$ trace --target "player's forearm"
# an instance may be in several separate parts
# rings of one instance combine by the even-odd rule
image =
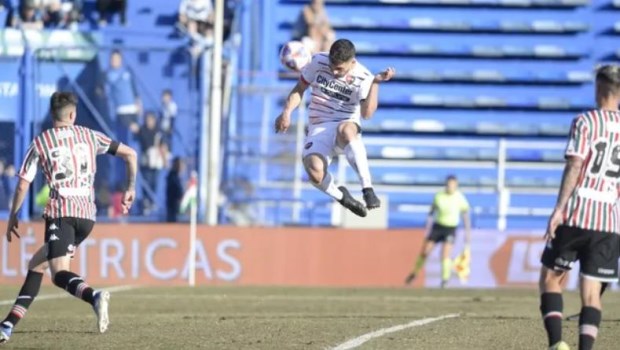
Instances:
[[[27,194],[28,190],[30,184],[21,178],[20,180],[14,194],[10,211],[10,215],[12,216],[16,215],[19,210],[20,210],[23,203]]]
[[[567,162],[564,171],[561,186],[556,205],[555,210],[562,210],[566,207],[568,200],[571,196],[577,184],[580,173],[582,168],[583,160],[579,158],[575,157],[571,157]]]
[[[289,95],[285,103],[284,110],[284,114],[289,115],[300,105],[302,97],[301,93],[295,89]]]
[[[135,190],[137,173],[137,157],[135,152],[124,157],[125,162],[126,164],[127,186],[126,190],[131,191]]]
[[[378,83],[372,83],[368,96],[361,104],[361,114],[364,119],[369,119],[373,116],[376,111],[378,107],[378,93],[379,87]]]

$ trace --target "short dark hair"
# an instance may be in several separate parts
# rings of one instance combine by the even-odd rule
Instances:
[[[603,65],[597,69],[596,76],[596,97],[597,103],[600,103],[611,95],[618,95],[620,92],[620,67],[616,65]]]
[[[118,49],[113,49],[111,52],[110,56],[116,55],[120,55],[122,58],[122,54],[120,50]]]
[[[50,99],[50,109],[52,117],[55,121],[63,121],[63,116],[62,112],[66,107],[71,106],[76,107],[78,103],[78,99],[73,93],[69,92],[59,92],[61,91],[53,93]]]
[[[339,64],[350,60],[355,57],[356,53],[355,47],[353,43],[349,40],[345,39],[339,39],[332,44],[330,48],[329,55],[329,59],[332,64]]]
[[[453,181],[457,181],[457,177],[454,175],[448,175],[446,178],[446,182]]]
[[[170,89],[165,89],[162,91],[162,95],[166,95],[173,96],[172,90]]]

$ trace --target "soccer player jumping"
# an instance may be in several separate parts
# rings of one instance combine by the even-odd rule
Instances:
[[[373,76],[355,57],[356,51],[352,42],[342,38],[332,44],[329,53],[319,53],[313,56],[312,61],[303,68],[299,80],[288,96],[283,111],[275,122],[275,132],[285,132],[291,124],[291,113],[301,102],[303,94],[308,87],[312,86],[312,96],[309,108],[309,126],[303,154],[303,163],[312,184],[357,215],[363,217],[367,215],[367,210],[380,207],[380,201],[375,194],[372,185],[366,150],[361,138],[361,118],[370,119],[378,107],[378,85],[382,82],[389,81],[395,74],[393,67]],[[332,176],[327,169],[333,157],[343,152],[346,156],[348,162],[357,173],[361,182],[365,206],[354,198],[344,186],[337,187]]]
[[[598,108],[579,115],[573,122],[565,155],[567,160],[563,175],[561,187],[555,208],[550,218],[546,234],[547,243],[541,259],[542,265],[540,279],[540,308],[548,338],[550,349],[564,350],[570,348],[562,339],[562,319],[563,303],[561,282],[576,260],[580,260],[580,288],[582,304],[579,320],[579,350],[591,350],[597,336],[601,319],[601,284],[618,281],[618,260],[620,253],[618,230],[620,219],[616,206],[620,193],[620,113],[618,109],[620,102],[620,66],[605,65],[598,70],[596,76],[596,100]]]
[[[98,330],[102,333],[106,331],[109,323],[108,312],[109,291],[96,291],[88,285],[82,277],[70,271],[70,262],[75,250],[89,235],[94,227],[96,212],[93,184],[96,172],[96,156],[105,153],[120,157],[125,160],[128,180],[122,203],[124,213],[128,212],[134,200],[137,165],[137,159],[135,151],[129,147],[114,141],[101,133],[79,126],[75,126],[77,101],[73,93],[57,92],[50,97],[50,108],[53,120],[53,128],[46,130],[33,140],[28,150],[19,174],[20,179],[13,200],[6,234],[7,240],[11,243],[13,234],[19,238],[17,214],[23,203],[31,183],[40,167],[50,188],[50,197],[43,215],[45,219],[45,243],[34,255],[30,261],[28,273],[17,298],[8,315],[0,325],[0,344],[8,341],[14,328],[23,317],[39,291],[44,272],[49,266],[53,283],[78,298],[92,305],[97,317]]]

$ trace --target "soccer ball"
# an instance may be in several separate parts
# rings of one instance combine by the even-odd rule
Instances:
[[[312,56],[308,49],[299,41],[290,41],[283,46],[281,50],[279,55],[281,63],[286,67],[294,71],[299,71],[307,64],[312,60]]]

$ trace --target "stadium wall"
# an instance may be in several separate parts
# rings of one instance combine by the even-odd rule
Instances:
[[[272,285],[295,286],[388,287],[401,286],[423,242],[424,232],[420,230],[360,230],[293,228],[251,228],[198,226],[197,235],[197,285]],[[94,285],[185,285],[187,277],[188,226],[184,225],[165,224],[149,225],[98,224],[92,236],[82,244],[73,263],[73,269]],[[486,288],[517,287],[536,288],[540,265],[539,260],[544,244],[541,232],[514,232],[474,231],[472,246],[471,277],[465,285],[454,276],[451,287]],[[0,284],[19,284],[25,275],[29,259],[43,241],[43,223],[31,223],[22,226],[22,239],[9,243],[2,239],[0,254]],[[425,274],[416,280],[416,286],[435,287],[439,285],[439,257],[437,253],[430,257]],[[572,274],[568,282],[571,289],[577,286],[577,274]]]

